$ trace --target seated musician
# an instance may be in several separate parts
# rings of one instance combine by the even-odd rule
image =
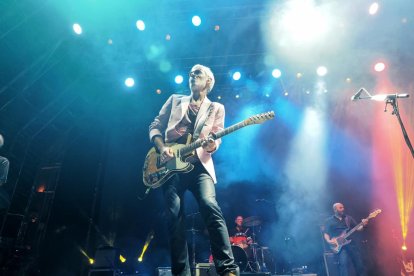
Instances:
[[[233,246],[234,245],[238,246],[242,248],[246,248],[252,243],[252,239],[248,236],[250,229],[248,228],[244,228],[243,225],[243,217],[239,215],[239,216],[236,217],[235,222],[236,225],[235,228],[229,230],[230,242]]]

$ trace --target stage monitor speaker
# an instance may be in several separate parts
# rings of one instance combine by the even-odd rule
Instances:
[[[269,276],[272,274],[269,272],[256,272],[258,273],[250,272],[242,272],[241,271],[240,276],[263,276],[267,275],[265,276]]]
[[[158,274],[156,275],[161,276],[172,276],[171,268],[169,267],[158,267],[157,270]]]
[[[324,253],[324,258],[326,273],[327,276],[338,276],[340,275],[339,270],[339,265],[338,254],[337,254],[329,252],[328,253]],[[357,275],[354,268],[353,264],[350,258],[348,258],[348,265],[347,263],[348,269],[348,275],[351,276],[355,276]]]
[[[92,265],[93,268],[112,268],[112,269],[117,267],[119,262],[118,255],[119,257],[118,250],[114,248],[109,246],[105,246],[105,247],[98,248],[95,253],[94,259],[94,263]]]
[[[89,276],[113,276],[117,275],[116,271],[113,269],[90,269],[88,275]]]
[[[339,263],[338,259],[338,255],[334,253],[324,253],[324,261],[325,265],[326,273],[327,276],[339,276],[339,272],[338,267]]]
[[[292,276],[290,275],[299,276],[317,276],[317,274],[311,273],[299,274],[296,273],[292,274],[278,274],[273,276]]]
[[[214,264],[206,263],[198,263],[196,266],[196,276],[218,276],[218,274],[216,272],[216,270]]]

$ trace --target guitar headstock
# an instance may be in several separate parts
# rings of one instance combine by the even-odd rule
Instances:
[[[374,218],[383,211],[380,209],[376,209],[376,210],[369,214],[368,218],[370,218],[368,219]]]
[[[244,123],[247,125],[256,124],[260,124],[268,120],[273,119],[275,115],[274,111],[270,111],[268,112],[262,113],[260,114],[254,115],[244,120]]]

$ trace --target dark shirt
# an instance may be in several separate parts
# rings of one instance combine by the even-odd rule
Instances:
[[[346,215],[341,219],[340,219],[334,215],[334,216],[329,217],[325,222],[324,232],[328,234],[331,239],[339,236],[345,231],[347,231],[351,229],[357,225],[357,224],[354,219],[350,216]]]
[[[200,106],[195,105],[197,104],[190,103],[187,111],[182,120],[176,127],[176,135],[170,140],[177,142],[181,144],[186,144],[187,134],[191,134],[192,135],[194,131],[194,126]]]

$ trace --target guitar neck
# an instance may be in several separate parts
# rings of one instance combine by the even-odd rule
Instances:
[[[216,140],[222,137],[240,129],[248,125],[243,121],[238,123],[224,129],[218,132],[211,135],[210,137]],[[183,147],[179,150],[181,156],[184,156],[190,153],[196,149],[202,146],[202,140],[199,139]]]
[[[362,221],[358,224],[345,234],[344,238],[346,239],[347,238],[355,232],[359,228],[362,226],[363,226],[363,222]],[[365,218],[369,220],[369,217]]]

